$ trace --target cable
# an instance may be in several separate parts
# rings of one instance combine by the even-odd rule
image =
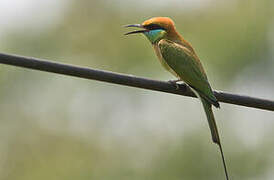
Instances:
[[[192,91],[184,84],[178,84],[179,88],[175,87],[173,83],[162,81],[153,80],[145,78],[111,72],[83,67],[76,66],[48,61],[35,58],[0,53],[0,63],[10,65],[26,68],[42,71],[50,72],[60,74],[89,79],[107,82],[117,84],[140,88],[163,92],[185,96],[196,97]],[[218,100],[218,101],[226,103],[267,110],[274,111],[274,101],[263,99],[246,96],[239,95],[217,91],[214,91],[214,94]]]

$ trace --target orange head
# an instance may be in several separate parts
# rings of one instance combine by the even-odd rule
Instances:
[[[160,40],[164,38],[172,40],[173,39],[179,38],[179,36],[176,31],[175,28],[174,22],[169,18],[167,17],[155,17],[145,21],[141,24],[137,24],[125,26],[128,27],[135,27],[142,28],[142,30],[135,31],[127,33],[125,34],[127,35],[129,34],[142,33],[149,39],[152,44],[156,43]]]
[[[170,33],[171,32],[175,31],[175,25],[172,19],[171,19],[167,17],[155,17],[150,19],[149,19],[143,22],[142,25],[145,28],[152,29],[161,28],[165,30]]]

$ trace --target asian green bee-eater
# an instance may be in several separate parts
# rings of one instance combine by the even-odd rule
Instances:
[[[190,43],[185,40],[177,31],[175,27],[174,23],[170,18],[166,17],[155,17],[145,21],[141,24],[128,25],[125,27],[135,27],[143,29],[127,33],[125,35],[140,33],[144,34],[152,44],[157,56],[164,68],[170,72],[179,79],[176,81],[184,81],[193,91],[201,101],[205,111],[211,132],[213,142],[219,146],[222,157],[226,178],[228,180],[228,175],[222,147],[219,136],[217,127],[213,113],[212,109],[212,105],[218,108],[220,107],[218,101],[214,95],[205,72],[199,58],[192,47]]]

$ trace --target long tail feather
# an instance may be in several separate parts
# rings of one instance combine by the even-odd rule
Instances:
[[[222,147],[220,140],[218,131],[216,123],[212,109],[212,105],[205,99],[204,98],[200,98],[202,102],[207,118],[211,132],[213,142],[217,144],[218,144],[222,158],[222,160],[226,177],[226,180],[229,180],[226,164]]]
[[[226,177],[226,180],[230,180],[229,179],[228,173],[225,160],[223,150],[221,144],[218,144],[219,148],[221,153],[222,159],[223,164]]]
[[[212,109],[212,105],[205,99],[204,98],[200,98],[202,102],[207,118],[211,133],[213,142],[217,144],[220,144],[220,140],[218,131],[216,123]]]

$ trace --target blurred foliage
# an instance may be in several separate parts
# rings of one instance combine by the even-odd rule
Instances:
[[[162,72],[162,69],[158,68],[154,55],[149,43],[142,37],[124,37],[122,33],[128,31],[123,29],[122,25],[130,23],[139,23],[151,16],[167,15],[171,17],[175,20],[178,30],[193,44],[205,65],[211,70],[216,71],[221,78],[230,79],[236,76],[243,68],[252,64],[258,61],[268,61],[269,51],[268,43],[269,28],[272,18],[272,10],[271,1],[237,1],[233,3],[213,1],[209,8],[189,12],[189,11],[179,13],[173,10],[174,6],[170,5],[165,8],[160,8],[147,16],[140,16],[137,10],[126,8],[128,3],[121,1],[121,8],[117,8],[107,1],[73,1],[70,6],[65,12],[63,20],[57,25],[49,31],[35,33],[26,31],[22,32],[12,32],[6,39],[4,48],[10,51],[26,55],[59,59],[63,59],[75,63],[75,58],[78,64],[97,66],[101,68],[106,68],[115,71],[132,72],[132,69],[138,69],[143,73],[148,73],[152,71],[157,71],[157,74]],[[228,83],[232,81],[224,81]]]
[[[173,180],[186,179],[224,179],[223,168],[217,147],[211,144],[208,129],[193,129],[185,132],[180,126],[190,127],[185,123],[194,123],[196,119],[204,121],[205,117],[197,113],[199,106],[189,104],[194,100],[177,100],[179,96],[162,95],[156,96],[155,92],[145,93],[135,90],[126,90],[110,85],[96,85],[83,80],[20,69],[12,67],[0,66],[0,111],[1,115],[0,126],[0,179],[10,180],[49,179],[120,179],[169,179]],[[273,45],[270,40],[273,35],[273,4],[270,0],[230,1],[209,1],[200,7],[185,7],[183,1],[165,2],[165,7],[155,6],[152,1],[144,1],[144,6],[137,2],[117,0],[113,1],[86,0],[78,1],[68,1],[68,7],[61,12],[61,21],[44,30],[34,31],[31,26],[7,32],[1,43],[1,48],[4,52],[62,61],[68,63],[161,79],[172,79],[173,77],[163,70],[156,58],[149,42],[141,35],[126,37],[122,34],[128,31],[121,26],[126,24],[139,23],[150,17],[157,16],[168,16],[174,19],[178,30],[194,46],[214,84],[218,84],[218,89],[233,88],[233,84],[246,68],[253,77],[263,76],[264,79],[272,79]],[[226,125],[220,127],[226,135],[225,152],[231,179],[267,179],[269,171],[274,163],[271,152],[274,147],[273,142],[265,141],[254,147],[244,145],[234,133],[237,129],[236,122],[240,121],[233,113],[231,106],[225,106],[222,119],[218,113],[218,119]],[[180,132],[174,137],[169,134],[169,128]],[[151,119],[163,123],[157,130]],[[175,119],[183,122],[173,126],[168,124],[178,123]],[[250,120],[250,124],[257,125]]]
[[[110,180],[121,179],[157,179],[161,180],[168,179],[174,180],[183,179],[223,179],[223,170],[220,159],[216,158],[217,150],[212,151],[215,147],[208,144],[208,142],[204,142],[197,138],[193,138],[196,134],[191,134],[187,137],[179,140],[184,143],[178,143],[171,145],[166,140],[162,141],[155,153],[151,153],[149,149],[141,151],[137,149],[132,149],[126,145],[121,146],[119,141],[112,140],[111,148],[104,146],[95,139],[84,140],[65,134],[61,135],[54,135],[49,132],[29,124],[25,124],[22,132],[16,131],[21,136],[12,138],[9,143],[7,157],[5,161],[6,164],[2,171],[1,179],[25,180],[34,179],[85,179],[106,179]],[[259,153],[270,153],[261,148],[252,150],[238,151],[227,157],[232,179],[241,179],[258,178],[265,173],[269,164],[268,160],[262,155],[257,158],[250,159]],[[239,145],[236,141],[234,146]],[[154,141],[149,140],[150,144]]]

